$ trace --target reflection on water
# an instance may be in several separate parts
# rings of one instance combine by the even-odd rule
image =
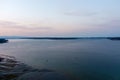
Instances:
[[[17,58],[21,61],[36,68],[43,69],[41,68],[46,68],[55,70],[59,72],[63,72],[64,74],[68,75],[75,80],[75,79],[78,80],[120,80],[120,41],[102,40],[67,40],[69,41],[60,40],[54,41],[56,40],[9,40],[11,41],[7,44],[0,44],[0,53],[9,55],[14,56]]]

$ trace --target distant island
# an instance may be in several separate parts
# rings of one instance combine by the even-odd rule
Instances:
[[[40,40],[38,39],[42,40],[40,39],[47,40],[45,39],[50,40],[72,40],[85,39],[103,39],[116,40],[120,40],[120,37],[31,37],[17,36],[0,36],[0,43],[4,43],[9,41],[6,39],[33,39]]]
[[[80,38],[74,37],[24,37],[20,39],[43,39],[56,40],[69,40],[78,39]]]
[[[1,38],[0,41],[0,43],[7,43],[9,41],[7,39]]]
[[[120,37],[111,37],[107,39],[114,40],[120,40]]]
[[[71,40],[84,39],[103,39],[116,40],[120,40],[120,37],[23,37],[19,39],[42,39],[55,40]]]

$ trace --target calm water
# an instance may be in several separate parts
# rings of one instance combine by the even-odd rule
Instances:
[[[0,44],[0,54],[5,54],[9,55],[14,56],[19,60],[27,64],[36,68],[43,69],[43,68],[52,69],[65,74],[72,78],[70,79],[77,80],[120,80],[120,41],[102,40],[65,40],[67,41],[61,40],[56,40],[58,41],[52,40],[10,40],[10,42],[5,44]]]

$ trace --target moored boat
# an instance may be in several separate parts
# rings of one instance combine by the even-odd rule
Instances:
[[[0,43],[7,43],[9,41],[7,39],[1,38],[0,41]]]

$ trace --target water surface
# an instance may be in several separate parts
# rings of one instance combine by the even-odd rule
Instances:
[[[66,74],[74,80],[120,80],[120,41],[114,41],[105,39],[105,40],[63,40],[26,40],[19,40],[15,39],[17,40],[10,40],[10,43],[0,44],[0,53],[9,55],[14,56],[19,60],[27,64],[36,68],[41,69],[45,68],[55,70],[62,73]]]

